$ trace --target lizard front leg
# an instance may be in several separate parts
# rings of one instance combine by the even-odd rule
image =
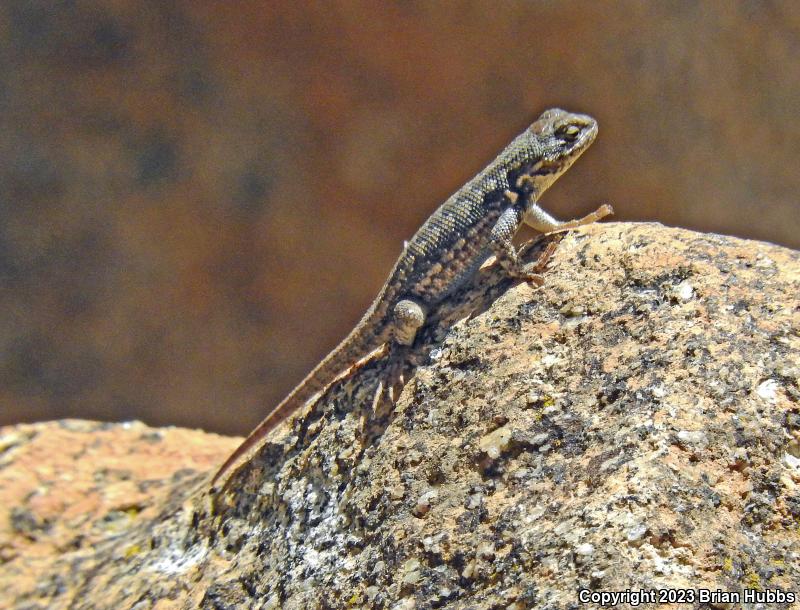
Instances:
[[[526,206],[522,219],[524,223],[543,233],[572,229],[581,226],[593,223],[613,213],[613,209],[609,204],[604,204],[594,211],[581,218],[568,221],[560,221],[556,219],[540,207],[535,201],[531,199]]]
[[[495,255],[498,262],[510,276],[530,281],[541,287],[545,280],[539,273],[541,266],[537,263],[525,265],[520,261],[518,253],[512,242],[513,238],[523,221],[525,210],[521,205],[514,205],[503,212],[492,229],[488,245]]]

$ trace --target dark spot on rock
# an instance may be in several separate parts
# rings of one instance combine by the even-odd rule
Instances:
[[[465,357],[461,360],[457,361],[452,361],[451,366],[456,369],[464,371],[467,371],[480,368],[481,366],[481,359],[476,356],[468,356],[470,357]]]
[[[627,383],[625,380],[617,379],[612,379],[603,385],[597,395],[598,402],[602,405],[610,405],[621,399],[627,391]]]
[[[192,468],[182,468],[177,470],[173,473],[171,478],[175,482],[191,477],[197,474],[197,470]]]
[[[163,441],[163,433],[158,430],[153,430],[139,436],[141,441],[148,443],[156,444]]]
[[[10,512],[10,519],[12,530],[16,533],[24,536],[34,542],[37,538],[38,534],[46,532],[49,528],[50,524],[48,520],[42,519],[26,508],[20,507],[13,507]]]

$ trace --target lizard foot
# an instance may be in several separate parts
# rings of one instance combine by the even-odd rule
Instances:
[[[523,266],[511,276],[514,278],[529,282],[538,287],[542,286],[544,283],[544,278],[538,271],[538,267],[535,266],[535,263],[531,263]]]
[[[550,241],[544,250],[535,261],[520,266],[511,273],[512,276],[522,280],[528,281],[539,287],[544,284],[544,278],[541,274],[546,269],[557,246],[557,241]]]
[[[395,344],[392,347],[392,352],[382,378],[377,386],[375,394],[373,398],[373,411],[377,410],[383,400],[387,400],[390,405],[395,405],[400,393],[407,382],[406,373],[405,375],[408,362],[407,358],[409,350],[407,346]]]
[[[406,381],[404,373],[408,348],[403,345],[401,349],[397,349],[393,352],[386,370],[385,377],[385,394],[391,404],[395,404]]]
[[[559,223],[557,227],[554,228],[554,231],[562,231],[572,229],[594,223],[609,215],[614,215],[613,207],[609,204],[602,204],[599,208],[583,217],[573,220]]]

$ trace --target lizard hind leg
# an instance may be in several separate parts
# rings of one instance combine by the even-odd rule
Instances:
[[[418,331],[424,324],[426,320],[426,312],[420,304],[410,299],[402,299],[394,307],[392,313],[393,344],[385,381],[380,384],[377,395],[381,395],[386,392],[391,403],[395,402],[395,390],[398,385],[402,386],[405,382],[403,374],[407,354],[416,337]]]
[[[402,299],[394,306],[393,313],[393,340],[401,345],[408,346],[412,345],[416,337],[417,331],[424,325],[426,318],[425,312],[420,304],[410,299]]]

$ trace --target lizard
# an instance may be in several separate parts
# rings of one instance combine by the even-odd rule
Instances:
[[[539,198],[554,181],[568,169],[596,138],[599,126],[592,117],[555,108],[545,111],[485,168],[435,210],[405,245],[381,290],[353,330],[275,407],[226,460],[211,479],[211,488],[236,464],[259,447],[273,429],[319,393],[330,387],[342,374],[375,350],[388,344],[404,348],[412,345],[418,330],[424,325],[429,312],[473,275],[493,255],[510,276],[542,284],[539,268],[522,264],[511,240],[523,223],[543,233],[570,229],[596,221],[614,212],[610,205],[603,205],[583,218],[560,222],[538,205]]]

